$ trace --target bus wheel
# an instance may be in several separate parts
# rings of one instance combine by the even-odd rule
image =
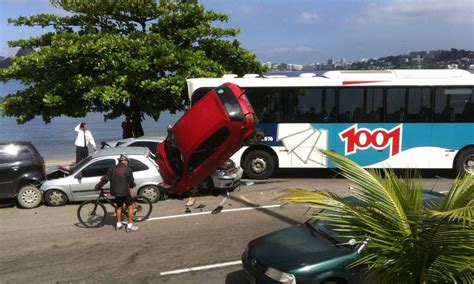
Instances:
[[[463,150],[458,154],[458,155],[456,159],[455,168],[458,174],[465,173],[474,173],[474,148],[468,148]]]
[[[272,157],[268,152],[260,150],[252,151],[246,155],[243,161],[243,168],[246,176],[251,179],[266,179],[270,177],[273,173],[275,168],[275,162]]]

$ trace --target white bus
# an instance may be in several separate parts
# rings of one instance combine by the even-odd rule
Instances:
[[[459,172],[474,169],[474,74],[461,70],[384,70],[380,71],[329,71],[319,76],[312,73],[304,73],[297,77],[275,76],[259,77],[251,73],[240,78],[234,75],[225,75],[221,78],[199,78],[187,80],[189,96],[192,104],[199,100],[209,89],[231,81],[244,89],[260,121],[258,126],[265,134],[260,144],[240,149],[232,158],[242,166],[247,177],[259,179],[269,178],[277,168],[329,168],[334,166],[317,149],[328,149],[347,156],[364,167],[379,168],[387,167],[398,168],[428,168],[453,169]]]

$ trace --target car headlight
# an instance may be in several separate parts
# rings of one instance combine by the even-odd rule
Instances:
[[[271,268],[271,267],[266,270],[265,275],[273,279],[274,280],[278,281],[281,283],[296,284],[296,280],[294,275],[289,273],[282,272],[274,268]]]

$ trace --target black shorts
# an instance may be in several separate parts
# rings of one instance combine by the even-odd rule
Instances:
[[[133,202],[132,197],[129,195],[127,196],[115,196],[115,203],[117,207],[122,207],[124,202],[127,206],[129,206],[133,204]]]

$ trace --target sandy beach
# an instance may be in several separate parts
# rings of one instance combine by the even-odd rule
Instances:
[[[45,163],[46,168],[57,165],[66,166],[68,166],[75,162],[75,156],[71,155],[72,156],[67,155],[69,156],[51,157],[49,157],[45,155],[46,156],[43,156]]]

